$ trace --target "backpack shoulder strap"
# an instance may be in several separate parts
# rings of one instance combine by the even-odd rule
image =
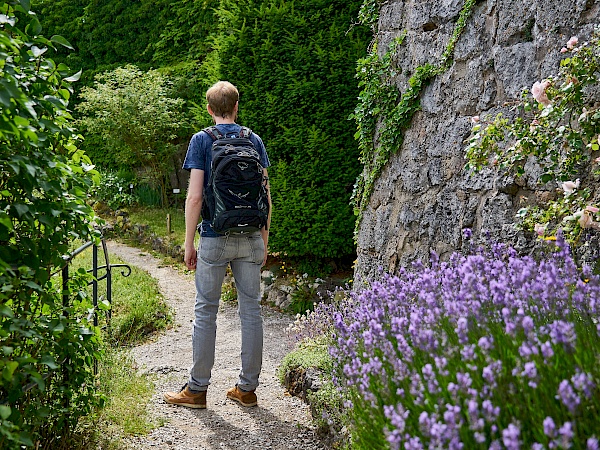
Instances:
[[[242,138],[249,138],[252,133],[252,130],[247,127],[242,126],[240,131],[239,133],[239,137]]]
[[[205,128],[201,131],[203,131],[209,135],[213,141],[223,138],[223,134],[220,132],[216,126],[213,126]]]

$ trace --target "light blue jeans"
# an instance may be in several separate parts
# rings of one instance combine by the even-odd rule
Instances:
[[[193,362],[188,385],[190,389],[201,391],[208,389],[215,357],[216,321],[222,286],[227,267],[230,265],[235,281],[238,298],[238,309],[241,325],[241,369],[237,385],[242,389],[248,391],[256,389],[262,365],[263,337],[263,324],[260,306],[260,276],[264,253],[264,242],[259,231],[251,234],[216,237],[201,237],[199,246],[195,278],[196,290],[195,317],[192,336],[193,344]]]

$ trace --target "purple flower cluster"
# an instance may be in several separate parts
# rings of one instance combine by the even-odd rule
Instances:
[[[596,448],[599,433],[600,393],[598,389],[600,342],[597,329],[600,307],[600,278],[588,268],[578,269],[565,242],[560,239],[541,261],[525,256],[520,256],[510,247],[498,244],[476,249],[469,255],[454,254],[448,262],[440,262],[434,255],[429,268],[417,262],[411,270],[404,269],[396,276],[388,276],[355,295],[336,310],[329,310],[334,330],[334,344],[329,351],[338,368],[335,380],[340,387],[354,393],[353,421],[358,425],[386,424],[383,429],[373,430],[369,442],[379,438],[383,447],[412,449],[429,448],[571,448]]]

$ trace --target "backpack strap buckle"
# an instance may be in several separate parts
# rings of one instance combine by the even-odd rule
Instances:
[[[212,126],[204,129],[202,131],[206,132],[213,141],[223,138],[223,134],[220,132],[216,126]]]

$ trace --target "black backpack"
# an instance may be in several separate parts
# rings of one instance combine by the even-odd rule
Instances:
[[[211,220],[214,231],[221,234],[226,233],[240,233],[257,231],[266,226],[269,210],[269,206],[264,174],[259,154],[249,137],[253,131],[243,126],[236,137],[226,137],[213,125],[203,130],[213,139],[211,173],[208,184],[205,190],[202,208],[202,218]]]

